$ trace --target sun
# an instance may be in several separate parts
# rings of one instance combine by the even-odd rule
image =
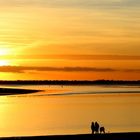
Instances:
[[[9,53],[9,52],[8,48],[1,48],[0,46],[0,56],[8,55]]]
[[[9,45],[9,44],[4,42],[0,42],[0,66],[9,66],[15,64],[14,60],[13,58],[12,60],[13,56],[15,56],[15,51],[13,51],[13,46]]]
[[[3,42],[0,42],[0,56],[5,56],[13,54],[12,53],[12,46],[7,43]]]
[[[8,66],[9,64],[9,60],[7,60],[7,57],[10,53],[9,47],[6,45],[2,43],[0,43],[0,66]]]
[[[0,66],[8,66],[10,64],[8,60],[0,60]]]

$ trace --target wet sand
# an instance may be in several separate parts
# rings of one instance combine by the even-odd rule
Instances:
[[[28,139],[31,140],[36,139],[41,140],[39,139],[54,140],[58,139],[63,140],[75,140],[73,139],[80,140],[139,140],[140,138],[140,132],[128,132],[130,133],[124,132],[126,133],[114,133],[98,134],[93,134],[95,135],[89,134],[83,134],[67,135],[59,135],[43,136],[35,136],[19,137],[8,137],[0,138],[1,140],[5,139],[6,140],[12,140],[16,139],[25,140],[23,139],[28,140]]]

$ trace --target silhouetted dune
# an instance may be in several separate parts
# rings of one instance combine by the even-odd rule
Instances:
[[[23,94],[26,94],[38,92],[41,90],[37,90],[23,89],[9,88],[0,88],[0,96],[9,95]]]

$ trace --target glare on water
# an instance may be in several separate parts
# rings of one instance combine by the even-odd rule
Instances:
[[[65,87],[57,86],[25,86],[23,87],[19,87],[17,88],[42,89],[46,91],[38,93],[24,95],[4,96],[0,96],[0,135],[3,136],[31,135],[40,135],[63,134],[88,133],[90,133],[90,125],[91,121],[98,121],[100,125],[105,127],[107,132],[115,132],[136,131],[140,131],[140,93],[133,93],[133,91],[139,91],[139,87],[134,88],[126,87],[118,87],[84,86],[63,86]],[[132,93],[121,93],[118,91],[132,91]],[[119,93],[111,93],[109,92],[116,91]],[[106,93],[108,91],[109,93]]]

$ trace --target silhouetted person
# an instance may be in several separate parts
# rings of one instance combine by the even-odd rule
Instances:
[[[91,125],[92,134],[94,134],[95,128],[94,122],[92,122]]]
[[[98,133],[99,133],[99,125],[96,121],[95,123],[95,132]]]
[[[105,133],[105,128],[104,127],[100,127],[100,133]]]

